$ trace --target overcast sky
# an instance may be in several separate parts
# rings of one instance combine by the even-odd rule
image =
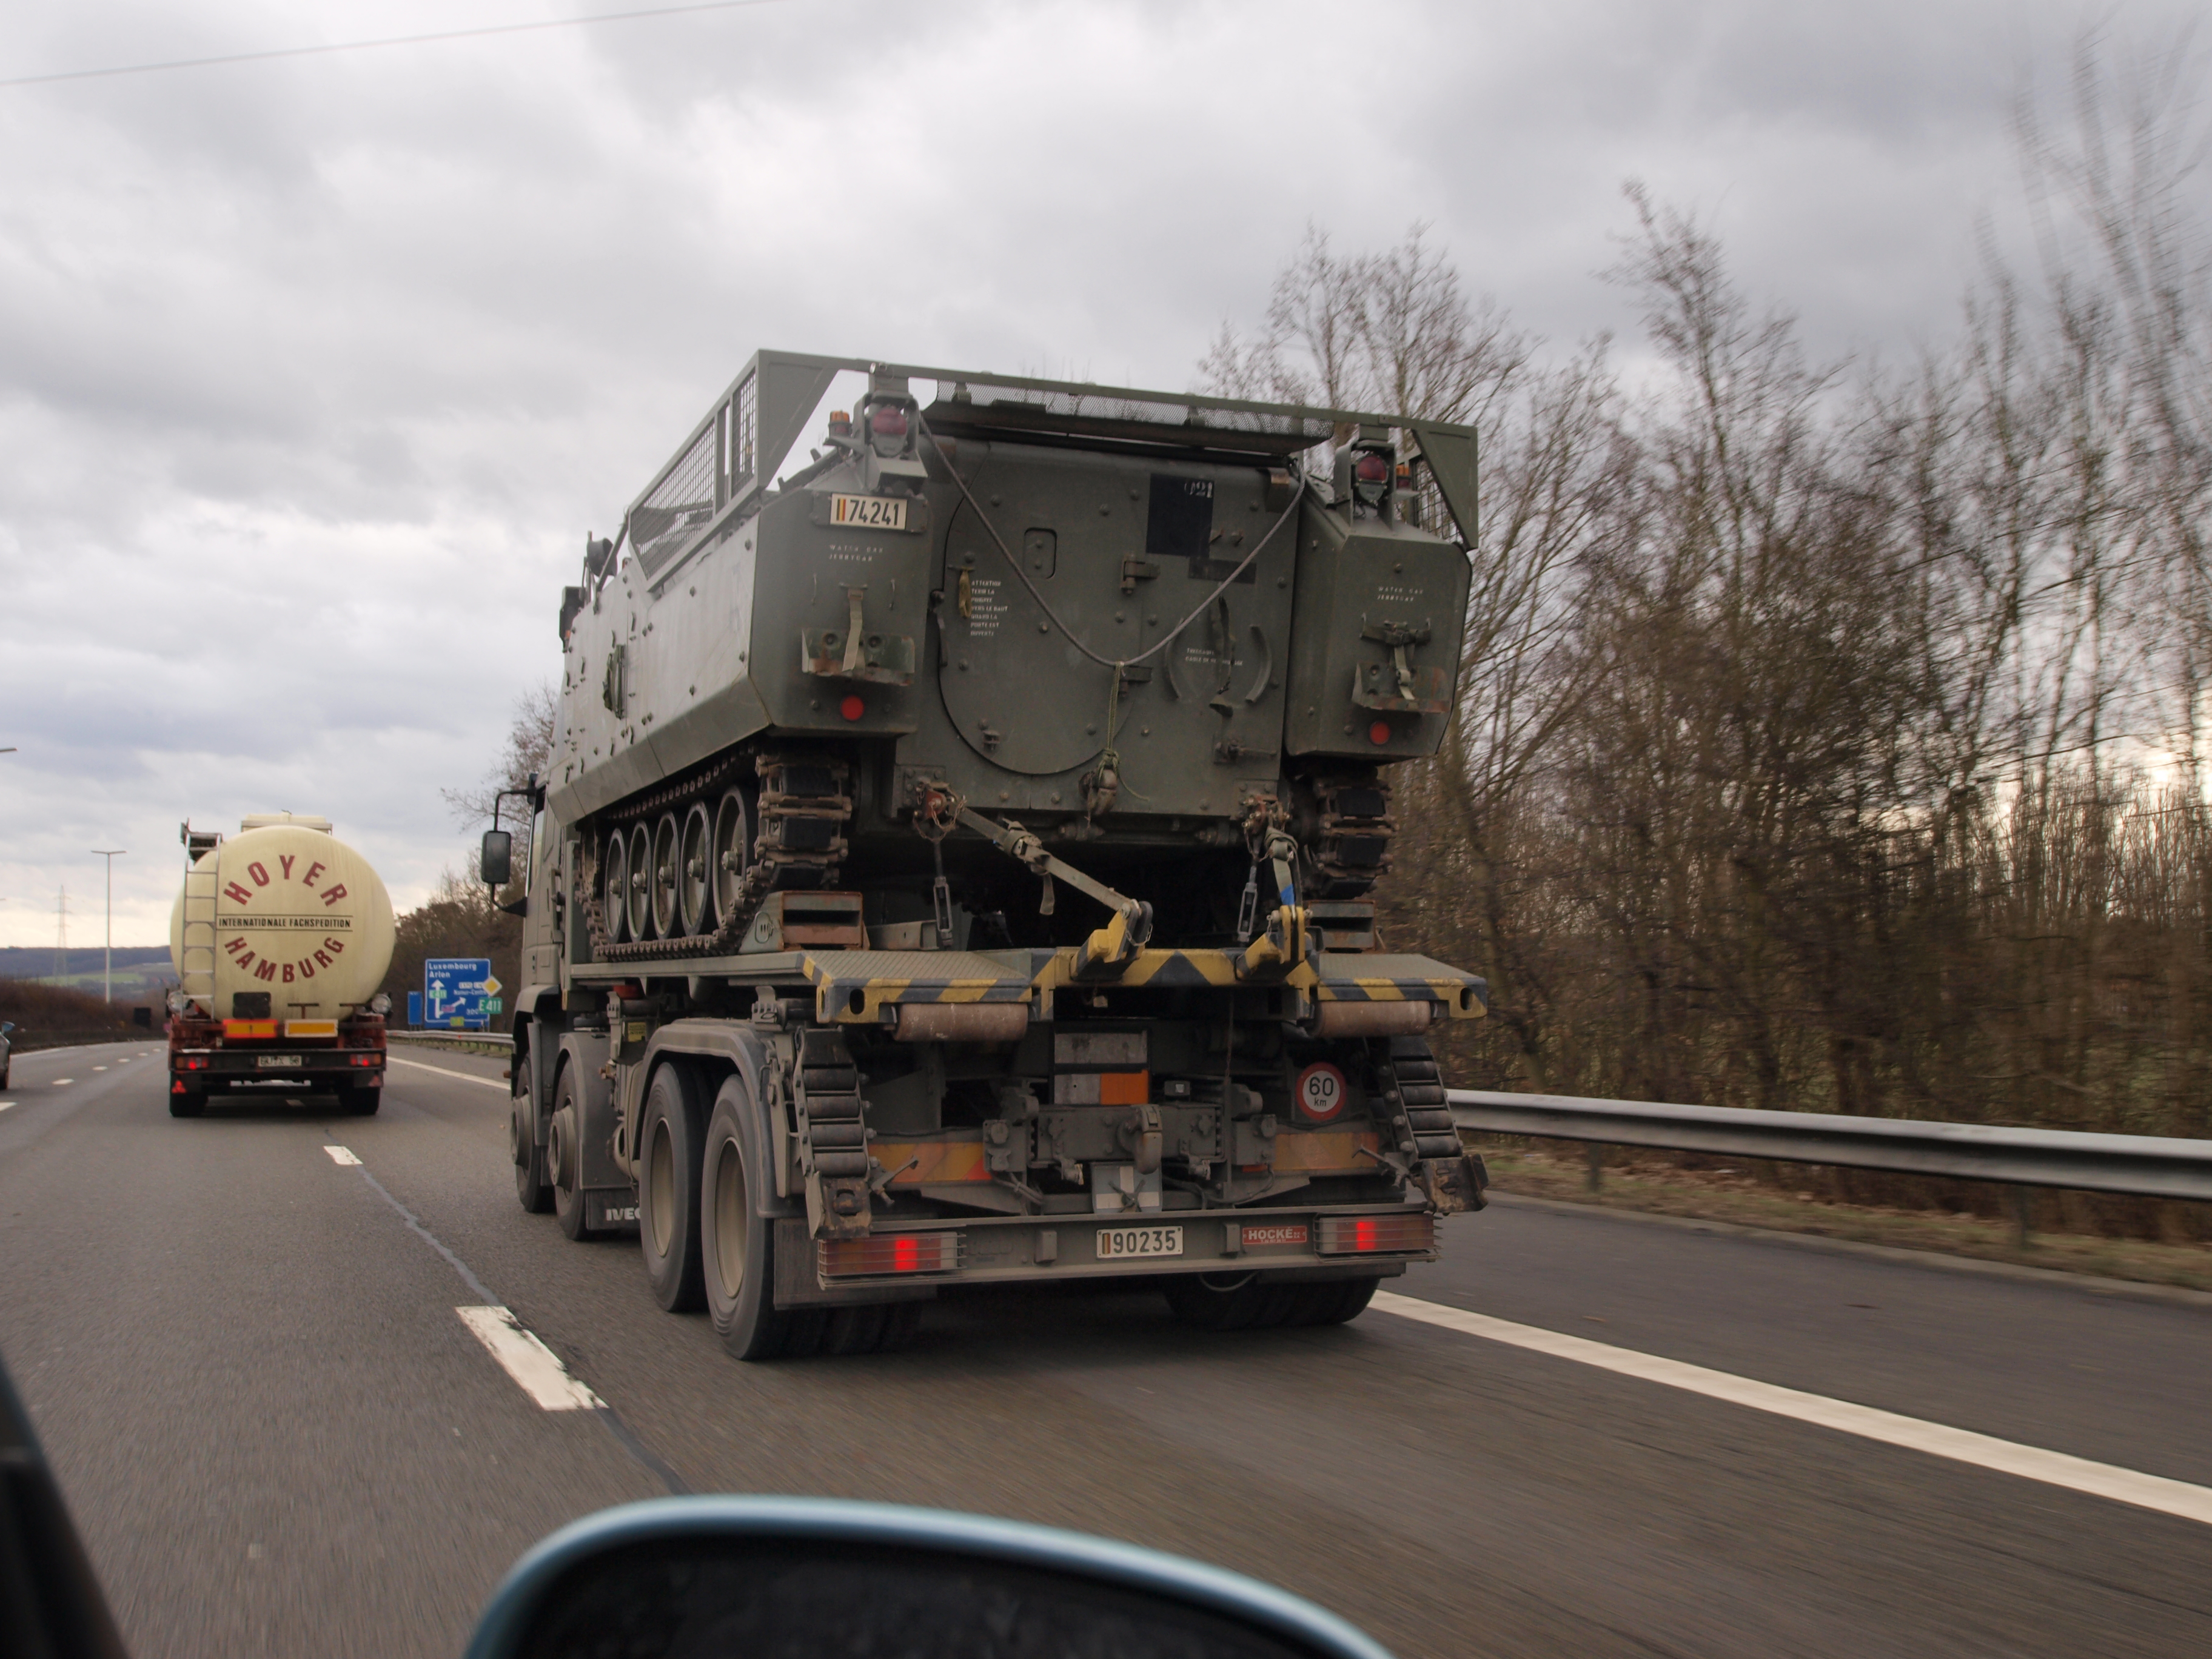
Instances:
[[[116,865],[116,941],[159,943],[180,866],[179,820],[231,830],[245,811],[324,812],[412,905],[465,848],[438,792],[488,770],[521,688],[557,673],[557,590],[751,350],[762,345],[1184,388],[1221,320],[1252,321],[1309,222],[1350,251],[1388,246],[1419,219],[1475,288],[1561,344],[1633,322],[1606,283],[1631,175],[1718,229],[1747,287],[1797,312],[1816,349],[1903,356],[1950,332],[1985,222],[2008,238],[2021,194],[2008,109],[2024,78],[2054,86],[2086,21],[2125,41],[2164,40],[2202,7],[1976,0],[1813,5],[1558,0],[1547,4],[1022,3],[777,0],[744,9],[0,91],[0,939],[52,945],[58,889],[69,888],[73,948],[100,943],[100,847],[128,849]],[[623,0],[22,4],[0,9],[0,78],[616,10]]]

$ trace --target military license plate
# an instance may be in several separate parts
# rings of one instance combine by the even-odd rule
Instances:
[[[264,1054],[256,1056],[256,1066],[264,1069],[295,1069],[303,1066],[303,1056],[297,1054]]]
[[[1145,1257],[1171,1257],[1183,1255],[1183,1228],[1178,1225],[1166,1226],[1099,1228],[1097,1241],[1097,1256],[1102,1261]]]
[[[831,496],[831,525],[904,531],[907,526],[907,498],[836,494]]]

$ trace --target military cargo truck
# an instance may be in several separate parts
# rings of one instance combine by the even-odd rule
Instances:
[[[1435,1255],[1437,1217],[1481,1206],[1485,1174],[1454,1133],[1426,1033],[1486,1010],[1482,981],[1378,938],[1369,889],[1391,860],[1391,763],[1435,753],[1454,711],[1475,495],[1474,431],[1397,414],[1304,408],[764,351],[755,356],[585,562],[558,608],[562,676],[553,759],[525,794],[527,873],[512,870],[513,830],[487,839],[486,878],[526,881],[525,987],[516,1006],[510,1149],[524,1207],[554,1210],[569,1236],[636,1231],[652,1289],[667,1309],[703,1308],[740,1358],[893,1344],[939,1286],[1127,1276],[1158,1280],[1180,1317],[1211,1328],[1340,1321],[1359,1312],[1379,1279]]]

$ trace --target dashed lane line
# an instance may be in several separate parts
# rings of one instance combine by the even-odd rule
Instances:
[[[70,1085],[76,1080],[71,1078],[60,1078],[52,1080],[50,1086],[58,1087]]]
[[[496,1089],[504,1093],[512,1093],[507,1080],[489,1079],[406,1059],[387,1054],[387,1064],[408,1066],[416,1069],[435,1073],[447,1077]]]
[[[603,1402],[586,1386],[574,1378],[556,1355],[505,1306],[457,1306],[456,1314],[509,1376],[543,1410],[553,1411],[602,1409]]]
[[[1711,1369],[1385,1291],[1374,1297],[1373,1307],[1393,1315],[1901,1448],[2212,1525],[2212,1489],[1758,1381]]]
[[[529,1331],[451,1249],[430,1231],[416,1214],[391,1193],[348,1148],[325,1143],[324,1150],[338,1164],[356,1167],[368,1187],[398,1215],[404,1225],[447,1263],[480,1302],[455,1309],[460,1319],[507,1373],[544,1410],[587,1410],[643,1468],[659,1480],[672,1495],[684,1495],[690,1490],[679,1474],[635,1435],[617,1412],[573,1376],[539,1338]]]

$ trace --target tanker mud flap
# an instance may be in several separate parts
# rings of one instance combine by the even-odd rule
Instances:
[[[607,1032],[586,1028],[562,1033],[555,1065],[532,1073],[546,1077],[546,1091],[537,1112],[539,1145],[546,1144],[560,1065],[566,1065],[574,1079],[578,1105],[578,1187],[586,1206],[586,1226],[595,1231],[635,1234],[638,1224],[635,1190],[628,1170],[617,1158],[615,1139],[620,1121],[614,1083],[606,1077],[609,1042]]]

